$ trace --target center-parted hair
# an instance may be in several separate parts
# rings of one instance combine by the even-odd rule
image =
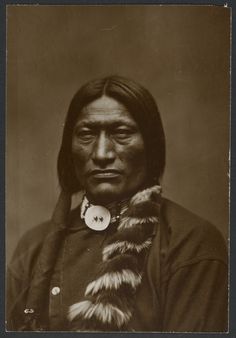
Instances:
[[[87,83],[80,88],[73,98],[70,104],[65,123],[63,134],[61,147],[59,152],[57,165],[59,181],[62,190],[72,194],[79,191],[81,187],[76,177],[72,153],[72,140],[74,128],[80,113],[84,107],[93,101],[105,95],[116,100],[125,106],[136,122],[143,137],[145,147],[147,164],[148,176],[147,186],[158,184],[160,178],[163,173],[165,165],[165,137],[159,110],[153,97],[148,90],[139,84],[133,81],[120,76],[109,76],[104,78],[93,80]]]

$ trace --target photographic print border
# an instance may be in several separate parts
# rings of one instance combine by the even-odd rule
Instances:
[[[0,196],[1,233],[0,235],[1,241],[0,245],[1,277],[0,291],[1,319],[1,335],[12,337],[18,336],[25,337],[38,337],[38,335],[46,335],[50,337],[67,337],[80,336],[93,337],[97,335],[103,336],[114,337],[128,335],[134,335],[141,338],[153,336],[158,337],[185,337],[200,336],[205,338],[212,337],[236,337],[236,247],[236,230],[235,226],[236,220],[236,209],[232,206],[236,205],[236,195],[235,191],[236,169],[235,165],[236,159],[235,149],[236,141],[236,97],[235,86],[236,78],[235,74],[236,62],[236,23],[235,25],[236,4],[231,1],[226,2],[224,1],[132,1],[61,1],[50,1],[40,0],[38,1],[2,1],[0,7],[0,37],[1,41],[0,54],[0,83],[1,87],[0,94],[0,102],[1,106],[0,115],[1,120],[0,127],[0,144],[1,148],[0,155],[1,168],[0,175],[0,185],[1,183]],[[230,203],[231,207],[230,216],[230,231],[229,233],[230,241],[229,245],[230,249],[230,291],[229,314],[229,333],[159,333],[155,332],[137,333],[85,333],[63,332],[45,332],[41,333],[35,332],[5,332],[5,237],[5,145],[6,129],[5,131],[6,97],[6,9],[7,5],[17,5],[31,5],[35,4],[40,5],[113,5],[124,4],[129,5],[136,4],[152,5],[150,4],[175,5],[211,5],[226,6],[231,8],[231,21],[232,25],[231,34],[231,136],[230,159],[231,168],[230,173]]]

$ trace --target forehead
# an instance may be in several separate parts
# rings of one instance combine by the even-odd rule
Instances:
[[[102,97],[93,101],[82,109],[83,110],[79,113],[76,125],[91,123],[106,124],[110,124],[119,122],[124,123],[136,125],[135,121],[130,113],[124,105],[112,98],[106,96],[102,96]]]

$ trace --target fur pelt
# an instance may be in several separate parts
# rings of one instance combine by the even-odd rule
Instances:
[[[160,196],[161,190],[160,186],[154,186],[137,193],[131,200],[128,208],[121,218],[117,231],[104,245],[102,256],[102,263],[95,274],[95,278],[87,286],[83,300],[70,306],[68,313],[68,317],[72,331],[125,331],[132,316],[132,312],[134,304],[136,292],[141,283],[143,274],[146,256],[152,243],[152,236],[154,228],[158,222],[160,203]]]

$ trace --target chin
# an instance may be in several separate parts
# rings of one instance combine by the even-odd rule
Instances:
[[[105,204],[120,200],[121,199],[123,198],[124,193],[122,193],[122,189],[120,189],[117,187],[112,186],[107,184],[103,184],[93,189],[87,189],[87,192],[88,196],[91,200],[91,202],[94,202],[98,204]]]

